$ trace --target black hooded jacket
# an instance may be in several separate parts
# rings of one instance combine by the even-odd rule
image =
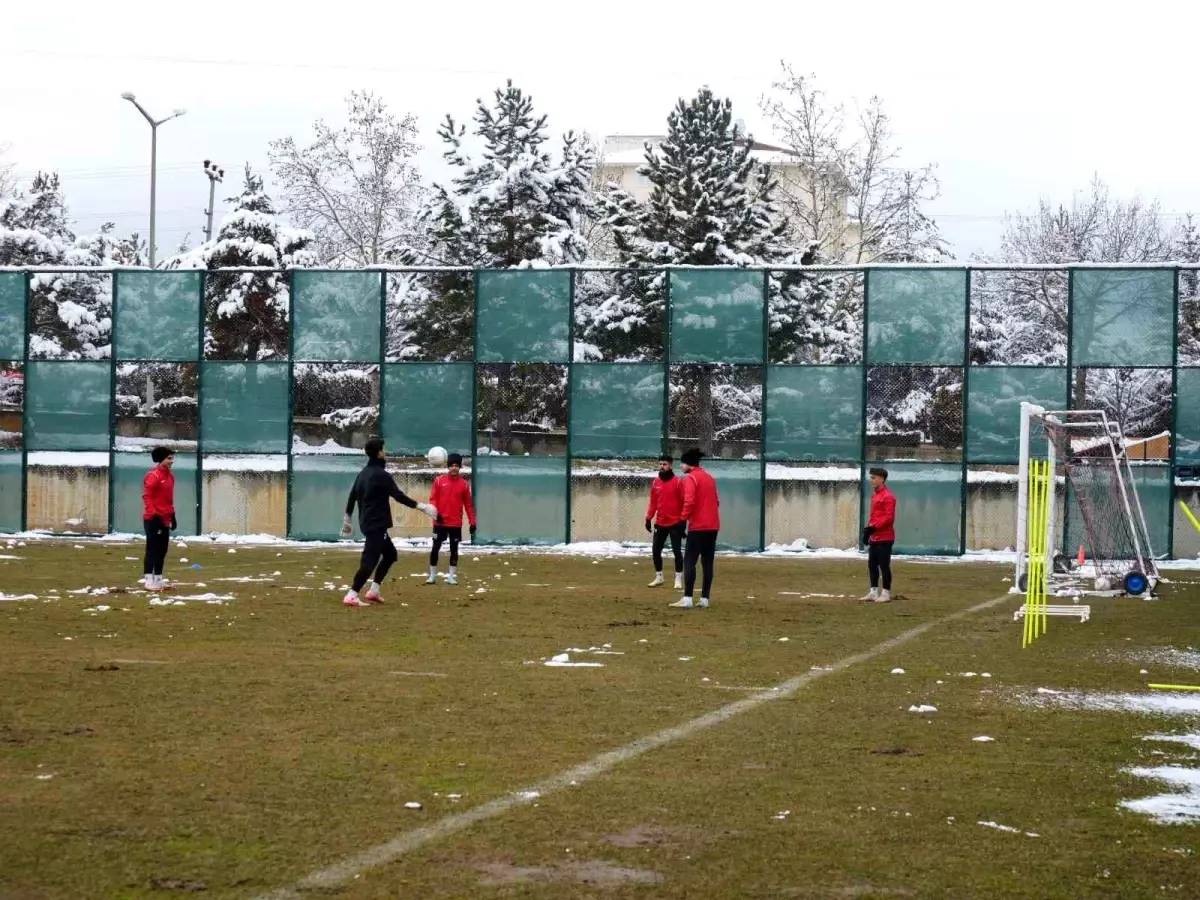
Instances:
[[[384,459],[371,459],[358,475],[350,492],[345,512],[347,516],[352,516],[356,503],[359,509],[359,529],[364,533],[384,531],[393,525],[389,499],[394,499],[400,504],[409,508],[416,508],[417,502],[406,495],[399,489],[391,474],[387,472]]]

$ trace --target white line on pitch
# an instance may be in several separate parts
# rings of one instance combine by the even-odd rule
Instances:
[[[1006,595],[910,629],[865,651],[845,657],[826,667],[812,670],[748,697],[676,726],[670,727],[607,752],[522,790],[518,790],[466,811],[448,816],[431,825],[403,833],[384,843],[374,846],[323,869],[309,873],[292,886],[278,889],[259,896],[256,900],[297,900],[312,890],[330,889],[351,881],[365,871],[381,867],[426,844],[461,831],[475,824],[504,814],[515,808],[531,804],[542,797],[583,783],[649,751],[687,738],[766,703],[789,697],[812,682],[860,663],[868,661],[918,637],[933,628],[993,607],[1012,599]]]

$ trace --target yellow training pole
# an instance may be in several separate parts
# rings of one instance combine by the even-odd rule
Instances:
[[[1200,533],[1200,523],[1190,509],[1185,501],[1180,499],[1179,504],[1195,529]]]
[[[1149,684],[1148,687],[1152,689],[1169,690],[1196,691],[1200,691],[1200,685],[1176,685],[1154,684]]]
[[[1034,461],[1030,462],[1029,483],[1029,507],[1027,513],[1027,543],[1029,555],[1023,637],[1022,646],[1026,647],[1047,630],[1047,604],[1045,584],[1046,574],[1045,561],[1047,542],[1046,530],[1049,519],[1048,503],[1052,495],[1047,487],[1048,483],[1049,461]]]

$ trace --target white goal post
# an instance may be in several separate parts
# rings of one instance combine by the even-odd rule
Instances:
[[[1022,590],[1028,572],[1029,474],[1031,457],[1049,461],[1052,483],[1048,513],[1045,570],[1050,577],[1065,576],[1076,581],[1089,579],[1097,591],[1121,589],[1130,594],[1147,595],[1159,580],[1148,531],[1121,427],[1101,410],[1050,410],[1028,402],[1021,403],[1017,514],[1016,555],[1013,590]],[[1071,503],[1081,517],[1091,564],[1072,569],[1069,555],[1055,555],[1058,502]],[[1033,445],[1044,440],[1044,456]],[[1034,425],[1039,425],[1045,438],[1034,434]],[[1060,483],[1065,488],[1061,501],[1057,490]]]

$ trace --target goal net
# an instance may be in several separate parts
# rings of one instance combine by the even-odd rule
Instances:
[[[1054,487],[1048,515],[1035,526],[1046,529],[1045,541],[1036,542],[1045,549],[1044,569],[1051,580],[1078,583],[1099,592],[1116,591],[1134,595],[1150,594],[1158,580],[1157,570],[1121,427],[1102,411],[1049,411],[1031,404],[1022,403],[1016,574],[1013,586],[1024,591],[1029,570],[1030,525],[1029,482],[1030,460],[1048,460]],[[1064,518],[1079,522],[1084,539],[1082,563],[1070,547],[1059,553]]]

